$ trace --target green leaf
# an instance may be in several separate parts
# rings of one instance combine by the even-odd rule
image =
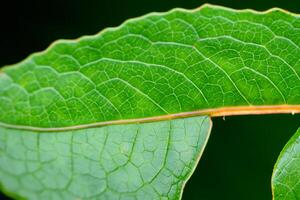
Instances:
[[[294,136],[289,140],[282,151],[279,156],[276,164],[274,168],[272,179],[272,187],[274,199],[277,200],[285,199],[292,200],[296,200],[300,198],[300,181],[299,183],[300,177],[300,129],[298,129]]]
[[[176,9],[163,14],[154,13],[140,18],[128,21],[118,28],[110,28],[94,36],[88,36],[75,41],[59,41],[42,53],[34,54],[21,63],[4,69],[0,77],[0,121],[5,124],[52,128],[121,120],[136,119],[188,112],[232,106],[267,105],[300,105],[300,58],[300,17],[275,9],[263,14],[251,11],[236,11],[214,6],[205,6],[200,9],[190,11],[181,9]],[[299,106],[296,111],[300,111]]]
[[[0,127],[0,171],[1,183],[5,191],[16,194],[21,197],[34,200],[59,199],[132,199],[180,199],[184,185],[194,169],[202,153],[208,139],[211,127],[210,119],[206,117],[195,117],[175,120],[140,124],[116,125],[103,127],[53,133],[12,130]]]
[[[118,28],[109,28],[94,36],[86,36],[75,41],[58,41],[42,53],[34,54],[20,63],[3,69],[0,75],[0,131],[1,145],[0,180],[7,193],[31,199],[50,199],[95,198],[114,199],[116,194],[125,198],[138,198],[140,194],[145,198],[180,198],[182,188],[195,165],[205,145],[210,128],[207,117],[179,119],[174,118],[202,115],[214,116],[240,114],[287,113],[300,112],[300,17],[277,9],[262,13],[247,10],[239,11],[207,5],[195,10],[175,9],[164,14],[154,13],[126,22]],[[162,120],[173,120],[153,123],[141,123]],[[138,166],[151,162],[143,168]],[[148,180],[155,180],[150,185]]]

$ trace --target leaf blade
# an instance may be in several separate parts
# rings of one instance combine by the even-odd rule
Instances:
[[[300,112],[299,100],[300,96],[299,60],[300,50],[299,16],[276,9],[264,13],[260,13],[247,10],[239,12],[221,7],[213,6],[205,6],[198,10],[189,11],[177,9],[164,14],[153,14],[127,22],[118,28],[107,30],[95,36],[82,38],[74,42],[61,41],[53,45],[43,53],[34,55],[20,63],[5,69],[0,74],[0,127],[17,129],[21,132],[32,131],[42,132],[53,131],[67,131],[82,128],[78,131],[86,131],[91,127],[116,123],[133,123],[207,114],[214,116],[234,111],[238,114],[255,113],[289,112],[293,113]],[[10,153],[18,155],[23,152],[12,149]],[[82,188],[92,189],[93,185]],[[130,184],[138,184],[139,181],[134,181]]]
[[[151,199],[162,198],[179,199],[184,185],[194,169],[202,153],[208,139],[211,127],[210,117],[197,117],[159,122],[140,124],[119,125],[65,132],[53,133],[39,133],[1,128],[0,163],[0,171],[1,183],[6,191],[15,193],[27,199],[72,199],[76,198],[89,199],[141,198]]]
[[[300,50],[300,43],[297,30],[298,16],[286,13],[278,9],[263,13],[248,11],[237,11],[215,6],[205,6],[198,10],[189,11],[177,9],[165,14],[153,14],[127,22],[118,28],[107,30],[95,36],[85,37],[75,42],[60,42],[53,45],[44,53],[32,56],[25,61],[10,68],[6,68],[0,79],[0,96],[1,116],[7,116],[0,121],[6,124],[32,126],[45,128],[75,126],[79,124],[89,124],[109,121],[157,117],[168,114],[176,114],[208,109],[217,109],[240,106],[244,107],[274,105],[290,105],[288,112],[298,112],[300,83],[298,63]]]
[[[274,199],[298,199],[300,194],[299,179],[299,167],[300,161],[299,163],[300,153],[300,130],[298,129],[297,131],[287,143],[284,147],[280,154],[274,167],[272,178],[272,191]]]

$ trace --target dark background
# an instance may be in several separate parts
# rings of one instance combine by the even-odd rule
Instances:
[[[107,27],[119,26],[126,19],[140,16],[149,12],[158,11],[166,11],[175,7],[190,8],[196,8],[205,3],[211,3],[239,9],[244,8],[250,8],[258,10],[264,10],[274,7],[280,7],[300,14],[300,1],[278,0],[226,0],[220,1],[170,0],[81,0],[17,1],[0,1],[0,66],[17,63],[33,52],[44,50],[49,44],[58,39],[73,39],[83,35],[92,35]],[[185,189],[183,199],[190,199],[213,200],[217,199],[228,200],[266,200],[271,198],[270,180],[273,166],[283,146],[300,125],[300,115],[269,115],[267,116],[250,116],[228,117],[224,120],[220,118],[213,119],[214,126],[210,140],[202,158],[194,174]],[[0,194],[0,199],[8,198]]]

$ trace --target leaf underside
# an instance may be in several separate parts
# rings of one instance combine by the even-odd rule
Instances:
[[[300,128],[296,133],[288,142],[285,146],[281,153],[275,166],[272,178],[272,185],[274,200],[282,200],[280,199],[295,200],[300,199]]]
[[[162,115],[175,114],[228,107],[285,105],[296,106],[300,104],[300,17],[277,9],[262,13],[247,10],[237,11],[215,6],[206,5],[199,9],[190,11],[181,9],[176,9],[163,14],[154,13],[137,19],[127,21],[119,27],[107,29],[94,36],[86,36],[74,41],[58,41],[42,53],[34,54],[22,62],[12,66],[3,68],[0,74],[0,180],[3,190],[10,195],[17,198],[36,199],[156,199],[160,198],[179,199],[184,185],[194,169],[208,138],[211,124],[206,116],[147,123],[138,123],[88,128],[84,125],[121,120],[139,119],[153,117],[160,121]],[[58,128],[62,132],[46,132]],[[73,126],[75,130],[66,130]]]
[[[179,199],[184,185],[197,163],[208,139],[211,125],[209,117],[196,117],[167,121],[139,124],[118,125],[64,132],[52,133],[45,132],[41,133],[0,128],[0,171],[1,183],[5,191],[9,193],[13,192],[22,197],[33,200],[62,199]]]

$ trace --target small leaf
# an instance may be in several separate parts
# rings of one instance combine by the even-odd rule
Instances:
[[[295,133],[295,134],[288,142],[285,146],[280,155],[274,168],[272,179],[272,184],[273,196],[275,200],[287,199],[288,200],[295,200],[300,199],[300,129]]]
[[[24,198],[33,200],[62,199],[162,199],[179,199],[185,183],[193,171],[203,151],[209,136],[211,125],[209,117],[195,117],[175,120],[140,124],[116,125],[56,133],[24,131],[0,128],[0,171],[1,183],[8,194],[12,193]]]

